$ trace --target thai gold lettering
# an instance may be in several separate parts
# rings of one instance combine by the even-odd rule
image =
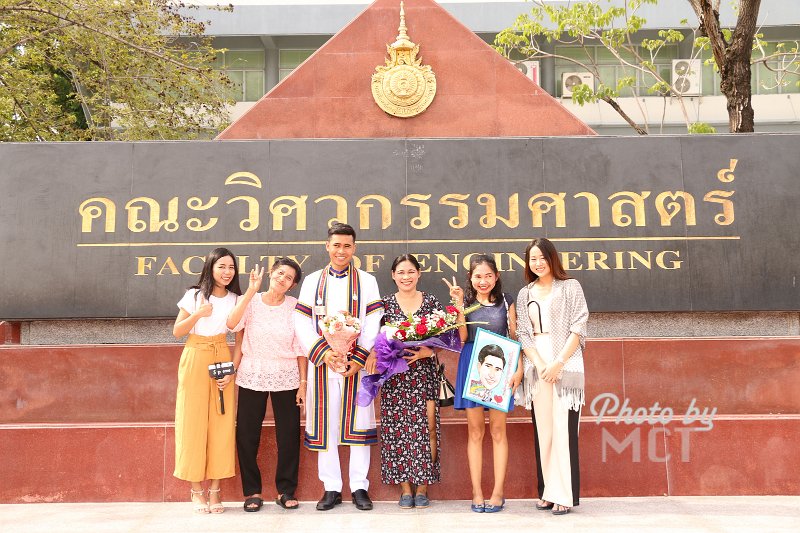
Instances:
[[[527,203],[532,215],[532,227],[541,228],[543,224],[543,215],[549,213],[555,208],[556,227],[566,227],[566,222],[565,205],[564,200],[567,194],[563,192],[559,193],[539,193],[532,196]]]
[[[718,180],[724,183],[729,183],[735,180],[734,171],[738,163],[738,159],[729,159],[729,168],[723,168],[718,171],[717,176]]]
[[[273,216],[272,229],[279,231],[284,229],[284,218],[294,213],[296,217],[296,229],[300,231],[306,230],[306,205],[307,195],[299,196],[281,196],[274,199],[269,206],[270,211]]]
[[[226,185],[245,185],[258,188],[262,188],[262,184],[260,178],[251,172],[241,171],[232,174],[227,177],[224,183]]]
[[[391,225],[392,215],[392,207],[389,199],[382,195],[375,194],[371,194],[362,197],[356,202],[356,206],[359,210],[359,221],[360,229],[370,229],[370,210],[374,205],[371,201],[376,201],[381,208],[381,229],[385,230]]]
[[[519,194],[515,193],[510,196],[508,201],[509,209],[509,217],[505,218],[497,215],[497,208],[495,196],[488,193],[484,193],[477,196],[477,203],[486,207],[486,214],[481,217],[479,221],[480,225],[485,228],[494,228],[498,220],[502,222],[509,228],[516,228],[519,224]]]
[[[462,201],[469,198],[470,194],[462,194],[452,193],[444,195],[440,198],[439,203],[441,205],[446,205],[452,207],[456,207],[457,215],[449,219],[448,223],[452,228],[459,229],[467,226],[468,220],[469,206]]]
[[[722,207],[723,212],[714,216],[714,221],[719,225],[729,225],[733,223],[735,218],[734,211],[734,205],[732,201],[728,199],[734,195],[735,191],[730,191],[714,190],[708,192],[703,198],[705,202],[719,203]]]
[[[219,198],[215,196],[210,198],[207,203],[203,203],[202,199],[198,197],[192,197],[187,200],[186,204],[189,209],[200,211],[208,210],[216,204]],[[202,220],[198,218],[190,218],[186,223],[187,228],[192,231],[205,231],[215,226],[218,220],[218,217],[210,217],[209,221],[204,225]]]
[[[105,214],[104,229],[104,233],[112,233],[115,231],[116,215],[116,204],[111,200],[104,197],[94,197],[88,199],[81,203],[78,210],[81,217],[81,233],[91,233],[93,221],[101,217]]]
[[[646,225],[644,200],[650,196],[651,191],[644,191],[640,194],[630,191],[622,191],[608,196],[609,201],[615,198],[622,198],[612,203],[612,220],[615,225],[624,227],[629,226],[635,219],[635,225],[641,227]],[[634,210],[634,217],[622,212],[624,206],[632,206]]]
[[[660,217],[660,222],[662,226],[670,226],[673,218],[683,209],[685,213],[686,225],[696,225],[695,206],[694,198],[691,194],[684,191],[666,191],[657,195],[655,201],[655,205]],[[678,197],[683,199],[684,207],[677,201]],[[670,201],[665,203],[669,197]]]
[[[600,216],[599,201],[596,195],[590,192],[579,192],[572,196],[575,198],[585,198],[587,201],[589,227],[600,227]]]
[[[430,223],[430,206],[425,202],[431,198],[431,194],[424,195],[422,194],[409,194],[401,199],[400,203],[405,206],[416,207],[419,211],[418,216],[410,218],[409,222],[412,227],[416,229],[423,229],[428,227]]]
[[[167,207],[167,218],[163,220],[160,219],[160,204],[152,198],[146,197],[137,197],[126,203],[125,208],[128,212],[128,227],[130,231],[138,233],[147,230],[150,232],[158,232],[163,229],[169,232],[175,232],[180,228],[177,220],[178,212],[178,197],[174,197],[169,200]],[[139,218],[139,214],[145,207],[149,207],[149,223]]]
[[[348,219],[347,208],[347,202],[345,198],[339,195],[325,195],[314,200],[315,205],[326,200],[333,201],[336,206],[336,212],[335,216],[327,221],[327,227],[330,228],[333,224],[337,222],[346,224]]]
[[[259,227],[260,221],[259,203],[256,198],[249,196],[237,196],[226,201],[226,205],[229,205],[237,201],[244,201],[247,205],[247,217],[240,221],[239,226],[243,231],[254,231]]]

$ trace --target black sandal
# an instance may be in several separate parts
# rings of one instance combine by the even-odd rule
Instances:
[[[260,511],[262,507],[264,502],[262,498],[258,497],[249,497],[245,499],[243,506],[245,512],[256,512]],[[253,504],[256,507],[252,507]]]
[[[551,502],[544,505],[542,505],[537,502],[535,506],[537,510],[544,511],[553,509],[554,505],[555,504]],[[540,500],[543,501],[544,503],[544,500]]]
[[[292,501],[298,501],[294,495],[280,494],[276,500],[276,504],[284,509],[291,510],[296,510],[299,506],[299,500],[297,505],[291,506],[287,506],[287,502]]]

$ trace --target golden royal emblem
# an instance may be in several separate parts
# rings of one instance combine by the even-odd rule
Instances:
[[[405,23],[404,4],[400,2],[400,24],[395,42],[387,47],[386,66],[377,66],[372,78],[371,85],[373,97],[378,106],[388,114],[402,118],[414,117],[425,111],[436,95],[436,78],[430,66],[423,66],[421,58],[417,58],[420,46],[410,41]]]

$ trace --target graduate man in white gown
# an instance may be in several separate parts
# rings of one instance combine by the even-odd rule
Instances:
[[[347,224],[335,223],[328,231],[326,247],[331,262],[326,267],[307,276],[302,283],[295,314],[295,329],[309,360],[307,392],[305,447],[318,453],[319,479],[324,483],[324,494],[316,506],[317,510],[329,510],[342,502],[341,492],[343,483],[339,459],[339,445],[350,446],[349,482],[353,502],[359,510],[371,510],[373,506],[368,493],[369,483],[367,479],[370,459],[370,445],[378,443],[373,402],[364,408],[356,404],[356,397],[364,371],[363,367],[380,328],[383,307],[376,279],[370,274],[355,268],[351,262],[356,249],[356,232]],[[361,321],[361,333],[349,354],[336,353],[323,337],[318,326],[318,320],[327,314],[348,311]]]

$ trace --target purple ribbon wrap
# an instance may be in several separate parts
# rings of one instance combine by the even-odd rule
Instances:
[[[359,406],[366,407],[374,400],[380,387],[394,375],[408,370],[408,362],[403,358],[407,349],[417,347],[424,346],[434,349],[438,348],[453,352],[460,353],[462,344],[457,329],[452,329],[440,335],[417,341],[402,341],[395,339],[388,339],[382,331],[376,339],[374,347],[376,355],[376,374],[366,375],[361,380],[361,386],[357,394],[356,402]]]

